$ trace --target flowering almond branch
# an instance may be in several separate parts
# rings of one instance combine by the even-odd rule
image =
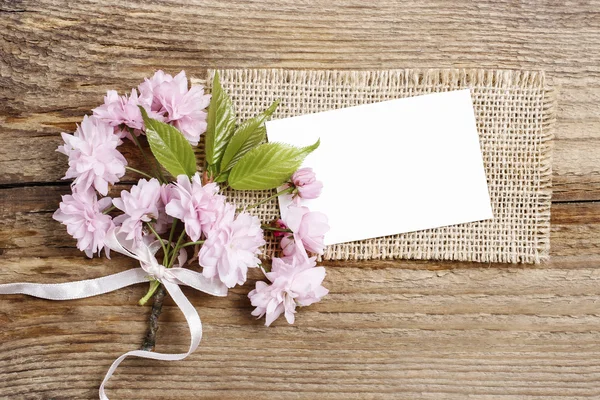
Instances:
[[[221,85],[218,73],[214,77],[211,96],[201,86],[189,87],[184,71],[174,77],[159,70],[127,95],[119,96],[116,91],[108,91],[103,104],[93,110],[93,116],[85,116],[73,135],[62,133],[64,143],[57,150],[69,157],[69,167],[63,179],[73,179],[72,193],[64,196],[54,216],[77,241],[77,247],[89,257],[104,251],[109,255],[106,237],[118,237],[132,243],[135,249],[161,256],[163,269],[199,266],[205,279],[221,282],[229,288],[246,283],[247,269],[262,266],[258,257],[265,242],[264,230],[280,239],[283,257],[273,259],[268,273],[264,268],[266,282],[258,282],[248,296],[255,309],[251,315],[266,318],[266,326],[283,314],[289,323],[293,323],[297,306],[307,306],[321,299],[328,292],[322,285],[326,269],[316,266],[315,254],[324,254],[323,238],[328,229],[326,216],[302,206],[301,200],[319,197],[322,187],[310,168],[300,168],[305,157],[319,146],[319,142],[303,148],[277,143],[265,143],[265,121],[275,113],[278,101],[258,116],[237,124],[231,100]],[[148,331],[142,346],[146,350],[154,349],[158,324],[165,292],[158,278],[150,282],[148,293],[138,302],[143,306],[154,296]],[[277,196],[290,196],[294,199],[284,219],[264,224],[248,211]],[[278,193],[255,204],[239,208],[228,200],[219,185],[237,190],[260,190],[280,188]],[[132,140],[140,150],[148,165],[156,165],[151,172],[130,168],[118,148],[125,139]],[[117,198],[106,197],[110,186],[118,182],[128,170],[144,177]],[[203,173],[198,172],[193,147],[205,133],[205,164]],[[154,160],[143,151],[142,140],[147,140]],[[193,255],[188,262],[190,248]]]

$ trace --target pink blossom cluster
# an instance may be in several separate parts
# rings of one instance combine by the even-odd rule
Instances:
[[[165,209],[167,214],[182,221],[185,231],[192,241],[197,241],[203,237],[204,241],[198,255],[199,264],[203,267],[203,275],[210,279],[218,279],[230,288],[245,283],[248,268],[257,267],[261,261],[257,257],[260,253],[260,249],[265,243],[259,219],[245,212],[235,213],[236,209],[234,205],[225,201],[225,196],[219,194],[219,186],[214,183],[202,184],[200,174],[197,173],[191,180],[183,174],[179,176],[171,194],[171,199],[166,205]]]
[[[184,70],[174,77],[159,70],[149,79],[140,84],[137,89],[132,89],[130,95],[119,96],[115,90],[109,90],[104,98],[104,104],[94,109],[93,113],[95,117],[114,128],[116,134],[120,137],[130,137],[131,133],[139,135],[144,133],[144,125],[142,116],[138,106],[142,106],[151,118],[171,124],[181,131],[185,138],[193,145],[197,145],[201,135],[207,128],[207,114],[206,110],[210,101],[210,95],[205,95],[203,86],[194,86],[188,89],[188,83]]]
[[[184,70],[174,77],[158,70],[151,79],[147,79],[128,95],[120,96],[113,90],[109,90],[104,98],[104,104],[94,109],[92,116],[86,116],[73,134],[61,133],[64,144],[58,147],[57,151],[68,156],[69,167],[63,179],[73,179],[72,195],[63,196],[63,202],[53,217],[67,226],[67,230],[78,240],[78,247],[90,257],[104,248],[103,239],[109,229],[116,224],[128,232],[128,238],[140,238],[143,223],[157,218],[157,231],[164,231],[171,218],[163,212],[168,194],[165,185],[161,186],[156,179],[149,181],[141,180],[131,192],[123,193],[121,199],[115,199],[114,206],[126,213],[113,219],[102,211],[110,207],[111,199],[106,197],[98,201],[96,192],[104,196],[108,194],[109,186],[114,185],[124,176],[127,164],[126,160],[118,149],[124,137],[143,134],[145,129],[139,105],[145,108],[150,117],[172,124],[179,129],[190,143],[197,145],[201,134],[206,130],[206,110],[211,96],[205,94],[202,86],[189,87]],[[161,202],[152,203],[159,191]]]
[[[115,198],[108,197],[109,188],[124,176],[128,163],[118,149],[123,139],[144,134],[144,124],[139,107],[143,107],[150,117],[174,125],[190,143],[197,144],[206,127],[206,110],[210,100],[201,87],[189,88],[184,71],[174,77],[159,70],[151,79],[147,79],[128,95],[121,96],[115,91],[108,91],[103,104],[95,109],[92,116],[86,116],[73,134],[62,133],[64,143],[57,150],[68,157],[68,169],[63,179],[73,179],[72,193],[64,196],[53,217],[66,226],[67,232],[77,240],[77,247],[89,257],[104,251],[110,256],[106,240],[117,236],[137,246],[160,242],[163,253],[163,264],[166,269],[175,265],[174,255],[192,248],[204,276],[221,282],[229,288],[246,283],[249,268],[260,267],[260,249],[265,243],[263,228],[271,230],[280,241],[282,257],[273,259],[271,269],[265,275],[268,282],[257,282],[256,287],[248,295],[255,310],[251,313],[258,317],[266,316],[267,327],[282,314],[292,324],[297,306],[307,306],[319,301],[329,291],[322,286],[326,269],[316,266],[316,256],[324,253],[324,236],[329,228],[326,216],[301,205],[301,199],[313,199],[319,196],[322,186],[311,169],[303,168],[294,173],[285,187],[294,200],[282,219],[275,222],[273,226],[263,226],[258,218],[228,202],[217,184],[199,173],[192,176],[178,175],[172,183],[160,176],[140,180]]]
[[[318,301],[329,292],[321,285],[325,277],[325,268],[316,266],[316,257],[311,257],[308,253],[322,255],[324,251],[324,235],[329,229],[327,217],[323,213],[310,211],[307,207],[298,205],[300,199],[315,199],[320,193],[323,184],[316,180],[314,172],[307,168],[296,171],[287,187],[293,188],[293,197],[295,201],[289,206],[283,220],[275,221],[275,236],[281,238],[281,246],[284,257],[273,259],[270,271],[264,273],[270,283],[260,281],[256,283],[256,288],[249,293],[251,304],[256,308],[251,314],[260,318],[266,315],[266,323],[267,327],[283,313],[289,324],[294,323],[296,306],[307,306]]]
[[[58,147],[57,151],[69,156],[69,166],[64,179],[74,179],[72,186],[72,194],[63,196],[59,209],[54,214],[53,218],[67,226],[67,230],[77,241],[77,247],[91,258],[95,252],[99,254],[105,248],[104,241],[106,234],[114,225],[112,218],[103,212],[110,207],[112,201],[111,197],[104,197],[98,200],[97,192],[104,196],[108,194],[109,186],[116,183],[124,175],[127,162],[121,153],[117,150],[117,146],[121,144],[121,140],[114,132],[113,128],[94,117],[85,116],[82,122],[73,135],[62,133],[64,144]]]

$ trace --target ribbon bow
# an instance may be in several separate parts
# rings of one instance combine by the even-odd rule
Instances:
[[[50,300],[72,300],[90,297],[114,291],[121,288],[155,279],[161,282],[171,297],[184,315],[189,327],[191,338],[190,346],[186,353],[171,354],[137,350],[127,352],[120,356],[112,363],[103,380],[99,389],[99,399],[108,400],[104,389],[105,385],[123,360],[129,356],[168,361],[174,361],[184,359],[196,350],[201,340],[202,334],[202,327],[200,318],[196,310],[181,290],[179,285],[185,285],[206,293],[216,296],[227,296],[227,287],[219,281],[207,279],[200,273],[182,267],[187,259],[186,251],[182,249],[178,257],[178,263],[171,268],[167,269],[156,260],[155,255],[160,245],[159,241],[148,244],[140,243],[136,244],[127,240],[113,229],[107,235],[106,244],[110,249],[140,261],[140,267],[124,271],[116,274],[94,279],[55,284],[18,283],[0,284],[0,294],[24,294]]]

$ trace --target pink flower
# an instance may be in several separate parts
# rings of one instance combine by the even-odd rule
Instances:
[[[111,197],[105,197],[98,201],[96,193],[92,190],[81,191],[77,190],[70,195],[64,195],[58,209],[53,215],[54,219],[60,222],[67,227],[67,232],[77,240],[77,245],[78,249],[85,252],[88,257],[92,258],[94,253],[99,253],[104,247],[104,239],[107,233],[114,225],[110,216],[102,213],[111,203]],[[110,250],[106,248],[107,256]]]
[[[173,77],[169,74],[165,74],[162,70],[157,70],[151,79],[145,78],[144,82],[139,85],[138,88],[140,95],[139,99],[141,104],[148,110],[158,112],[162,109],[162,105],[159,100],[155,95],[154,92],[162,83],[169,82],[173,81]]]
[[[265,244],[260,222],[258,218],[247,213],[243,212],[235,216],[235,206],[227,202],[218,220],[207,234],[207,238],[199,253],[199,262],[203,269],[203,275],[210,279],[216,277],[228,287],[231,288],[237,284],[242,285],[246,280],[248,268],[255,267],[261,262],[257,257],[260,252],[259,248]]]
[[[124,190],[121,193],[121,197],[113,199],[113,205],[125,213],[114,218],[114,222],[118,225],[120,224],[120,232],[127,233],[126,239],[138,241],[142,239],[143,231],[143,223],[148,222],[158,218],[161,189],[161,185],[157,179],[153,178],[148,181],[145,179],[140,179],[136,185],[132,186],[129,192]]]
[[[316,180],[315,174],[311,168],[303,168],[296,171],[291,178],[291,185],[296,188],[292,193],[294,202],[298,204],[301,198],[304,199],[316,199],[321,193],[323,186],[322,182]]]
[[[178,128],[192,145],[197,145],[201,134],[206,130],[207,124],[206,120],[207,114],[205,110],[210,101],[210,95],[205,95],[203,86],[194,86],[188,90],[188,83],[184,70],[174,77],[158,70],[152,78],[142,83],[139,87],[143,103],[150,106],[151,110],[165,116],[167,122]]]
[[[158,203],[158,217],[156,220],[154,227],[157,233],[163,233],[167,231],[169,226],[173,221],[173,217],[167,214],[165,208],[168,203],[173,197],[173,190],[175,189],[175,185],[168,183],[170,184],[163,184],[160,189],[160,200]]]
[[[323,254],[325,246],[324,243],[324,235],[329,230],[328,219],[323,213],[317,212],[312,212],[306,207],[291,205],[288,208],[284,221],[288,228],[292,230],[293,234],[284,236],[281,241],[281,245],[284,255],[289,256],[298,251],[303,252],[304,250],[318,254]]]
[[[216,183],[212,183],[202,186],[200,174],[196,173],[191,180],[185,175],[179,175],[175,187],[171,192],[171,198],[165,208],[167,214],[184,222],[186,234],[194,241],[198,241],[202,233],[210,230],[217,219],[223,208],[225,200],[224,196],[218,194],[219,188]]]
[[[63,133],[61,134],[65,144],[58,147],[57,151],[69,156],[69,167],[63,179],[75,178],[74,183],[77,187],[79,192],[85,191],[92,187],[105,196],[108,192],[108,185],[116,183],[124,175],[127,162],[123,156],[116,148],[122,141],[115,135],[111,126],[94,117],[85,116],[81,124],[73,135]]]
[[[266,274],[271,284],[260,281],[256,282],[256,288],[248,294],[252,305],[256,307],[251,314],[260,318],[266,314],[265,326],[269,326],[283,313],[288,323],[293,324],[295,319],[296,306],[307,306],[319,301],[329,292],[321,285],[326,274],[324,267],[315,267],[315,258],[307,258],[302,261],[297,259],[285,260],[278,258],[273,258],[272,271]]]
[[[139,103],[137,91],[133,88],[130,96],[119,96],[117,92],[113,90],[109,90],[104,98],[104,104],[94,109],[93,112],[95,116],[113,127],[117,127],[122,124],[128,127],[139,131],[143,129],[144,125],[141,113],[138,107]]]
[[[119,96],[116,91],[112,90],[107,91],[107,95],[104,98],[104,104],[98,107],[93,110],[94,116],[100,119],[115,128],[115,132],[120,138],[127,137],[131,138],[131,132],[126,128],[130,128],[137,137],[141,134],[145,128],[142,115],[138,106],[143,105],[140,101],[136,89],[132,89],[130,96]],[[144,105],[150,117],[156,119],[163,121],[165,119],[158,113],[151,111],[149,105]]]

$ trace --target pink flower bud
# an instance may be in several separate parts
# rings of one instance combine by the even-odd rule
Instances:
[[[315,174],[311,168],[301,168],[294,173],[291,178],[292,185],[296,188],[293,197],[295,202],[298,203],[300,199],[316,199],[321,193],[323,186],[322,182],[316,180]]]

